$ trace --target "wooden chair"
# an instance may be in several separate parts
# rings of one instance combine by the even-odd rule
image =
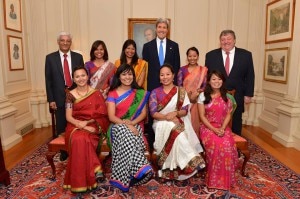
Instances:
[[[248,147],[248,141],[244,138],[238,135],[233,132],[234,136],[233,137],[237,148],[239,152],[243,154],[244,155],[244,159],[241,170],[241,175],[245,177],[248,177],[248,174],[245,173],[246,164],[250,158],[250,153]],[[235,90],[230,90],[232,91],[227,91],[230,95],[234,96],[235,92]],[[232,122],[231,120],[229,125],[232,126]]]
[[[53,159],[56,154],[61,150],[68,151],[68,150],[65,144],[65,138],[64,133],[58,136],[56,135],[55,126],[55,111],[51,109],[50,109],[52,124],[52,134],[53,140],[51,140],[48,144],[48,150],[46,154],[46,156],[47,160],[50,165],[52,170],[52,174],[50,177],[51,179],[55,179],[56,177],[56,168]],[[107,143],[107,139],[103,139],[101,146],[99,157],[100,162],[103,163],[106,156],[110,153],[110,149]],[[145,156],[147,157],[148,161],[150,161],[150,157],[149,148],[147,145],[147,149],[145,152]]]
[[[50,177],[51,179],[55,179],[56,177],[56,168],[53,159],[56,154],[62,150],[67,151],[69,151],[68,150],[65,144],[65,138],[64,133],[58,136],[56,135],[55,120],[55,111],[52,109],[50,109],[52,124],[52,138],[53,138],[48,144],[48,150],[46,154],[46,156],[47,160],[50,165],[52,170],[52,174]],[[102,163],[105,158],[110,151],[110,149],[107,144],[106,139],[104,139],[101,146],[101,152],[99,155],[99,159],[101,163]]]

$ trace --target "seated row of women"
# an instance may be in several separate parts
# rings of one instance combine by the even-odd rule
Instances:
[[[200,137],[206,151],[207,177],[207,184],[209,188],[228,189],[234,184],[234,172],[236,165],[237,155],[230,129],[228,127],[232,105],[231,100],[227,100],[226,91],[223,85],[224,79],[220,73],[214,72],[208,76],[208,83],[203,94],[193,97],[194,92],[176,86],[172,83],[175,77],[172,66],[165,64],[160,68],[160,79],[162,86],[154,90],[150,93],[144,90],[146,82],[141,83],[136,77],[137,71],[127,63],[123,63],[116,69],[106,58],[106,64],[101,63],[101,70],[95,66],[96,62],[92,61],[86,64],[86,68],[78,67],[73,72],[73,80],[78,86],[67,94],[66,105],[66,116],[68,123],[66,130],[66,141],[69,151],[69,156],[64,186],[74,192],[83,192],[97,187],[97,182],[104,179],[103,171],[96,152],[99,147],[99,135],[107,132],[112,151],[112,174],[110,180],[111,185],[119,188],[123,191],[128,191],[130,186],[141,184],[149,180],[153,173],[152,167],[144,155],[146,141],[143,137],[143,123],[147,115],[147,105],[149,104],[150,113],[154,120],[153,127],[155,134],[154,148],[158,156],[159,177],[169,179],[184,180],[194,175],[199,170],[205,167],[205,162],[199,154],[203,151],[197,136],[199,132],[192,126],[190,113],[196,113],[198,118],[191,117],[199,120],[199,114],[202,121]],[[105,57],[104,43],[96,43],[91,50],[91,57],[100,54]],[[112,80],[101,81],[103,76],[108,77],[113,76]],[[201,89],[204,89],[203,83],[206,76],[202,76]],[[143,79],[146,74],[141,72],[138,77]],[[138,63],[144,63],[140,59],[136,59]],[[190,102],[194,98],[192,110]],[[182,66],[182,73],[186,73]],[[196,88],[200,88],[198,81]],[[127,49],[125,42],[123,48]],[[201,90],[196,90],[199,95]]]

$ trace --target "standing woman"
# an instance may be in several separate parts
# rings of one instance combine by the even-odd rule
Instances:
[[[115,65],[117,67],[118,67],[122,64],[128,64],[130,65],[134,68],[137,84],[145,90],[147,90],[147,80],[148,66],[148,62],[142,59],[139,59],[137,52],[135,40],[129,39],[125,41],[123,45],[121,54],[120,59],[116,60]]]
[[[103,171],[96,151],[99,141],[99,134],[106,132],[109,124],[106,105],[103,97],[99,90],[92,89],[88,84],[88,75],[85,67],[81,66],[74,69],[73,75],[73,79],[77,87],[66,94],[66,114],[67,124],[65,136],[67,148],[68,148],[69,156],[64,183],[64,188],[69,189],[73,192],[84,192],[97,187],[97,181],[104,178],[102,171]]]
[[[109,183],[125,192],[129,191],[130,186],[141,184],[149,180],[152,175],[152,168],[149,163],[144,154],[146,147],[143,136],[143,122],[146,116],[146,106],[148,99],[149,93],[139,87],[135,79],[135,73],[133,68],[127,64],[122,64],[117,70],[115,75],[108,95],[107,102],[109,120],[113,123],[112,124],[108,132],[112,145],[112,175]]]
[[[191,120],[194,130],[198,136],[199,137],[200,122],[198,110],[197,105],[197,100],[200,93],[204,90],[206,83],[207,68],[203,66],[198,65],[199,56],[199,52],[197,48],[195,47],[191,47],[186,52],[188,64],[184,66],[181,67],[178,74],[177,79],[178,86],[183,86],[187,92],[189,98],[191,103],[190,112],[191,116]]]
[[[214,189],[229,190],[235,183],[235,173],[238,163],[238,156],[237,151],[233,137],[233,133],[228,125],[231,119],[231,114],[234,109],[233,104],[226,92],[225,85],[225,77],[220,71],[213,71],[207,76],[208,83],[204,91],[199,95],[198,102],[199,115],[202,122],[200,128],[200,137],[205,148],[207,168],[206,181],[208,189]]]
[[[160,81],[162,85],[151,92],[149,102],[150,113],[154,120],[153,125],[153,129],[155,133],[155,138],[154,147],[158,160],[159,171],[158,172],[159,177],[166,179],[184,180],[192,176],[197,173],[197,171],[205,167],[204,159],[198,154],[204,151],[192,127],[190,119],[187,116],[188,108],[190,103],[187,95],[183,87],[178,87],[173,84],[175,73],[173,67],[167,64],[163,64],[160,70]]]
[[[112,78],[115,72],[116,68],[113,63],[109,62],[108,50],[104,42],[100,40],[96,40],[92,45],[90,52],[90,61],[86,62],[85,65],[88,71],[90,82],[91,87],[96,89],[100,91],[105,99],[106,99],[110,84]]]

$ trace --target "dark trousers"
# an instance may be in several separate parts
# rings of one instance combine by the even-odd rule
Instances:
[[[56,130],[56,134],[57,136],[62,133],[65,132],[66,125],[67,123],[66,118],[66,114],[65,107],[57,107],[57,110],[55,112],[55,116]]]
[[[145,130],[144,135],[146,136],[149,146],[150,153],[154,152],[153,151],[153,144],[155,140],[155,135],[152,127],[153,123],[153,119],[150,115],[149,113],[148,116],[148,120],[146,124],[145,122]]]
[[[232,117],[232,132],[233,132],[238,135],[241,135],[242,127],[242,116],[243,110],[241,106],[239,105],[238,105]]]

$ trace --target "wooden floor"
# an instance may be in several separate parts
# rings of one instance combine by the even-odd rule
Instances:
[[[287,148],[272,139],[271,134],[258,127],[248,126],[244,126],[243,131],[243,136],[248,138],[261,147],[281,162],[293,170],[300,175],[300,151],[293,148]],[[21,142],[7,151],[4,151],[4,156],[6,167],[8,170],[12,169],[15,165],[23,159],[29,154],[41,145],[51,138],[52,135],[50,126],[49,128],[36,129],[24,136],[22,142]]]

